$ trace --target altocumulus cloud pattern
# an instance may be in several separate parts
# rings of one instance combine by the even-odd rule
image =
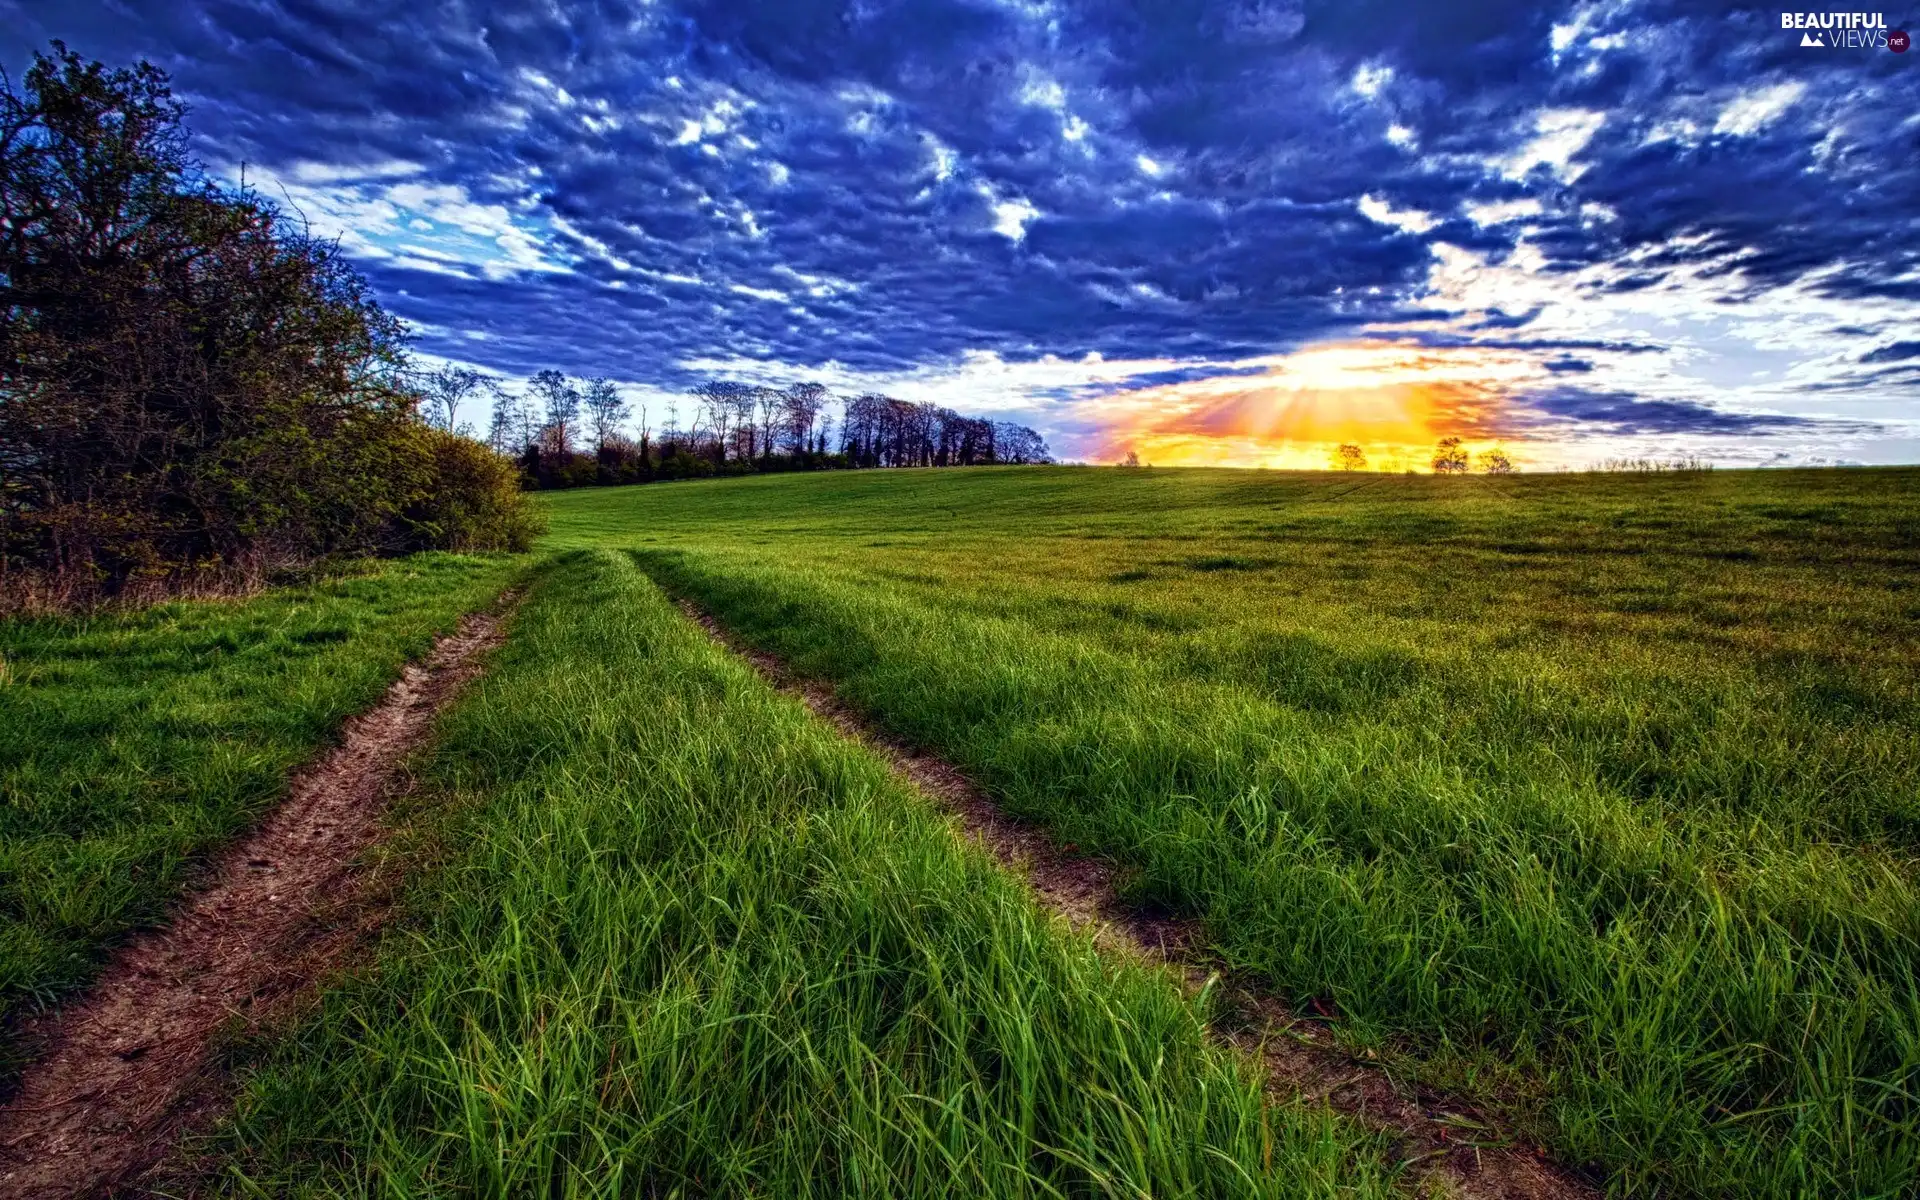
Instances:
[[[514,378],[544,367],[610,375],[651,404],[709,374],[882,390],[1034,423],[1070,456],[1105,457],[1137,444],[1164,461],[1290,463],[1348,436],[1413,450],[1436,432],[1519,443],[1534,464],[1671,448],[1732,462],[1920,460],[1920,56],[1872,46],[1807,49],[1778,9],[1674,2],[1584,4],[1081,0],[818,0],[377,4],[350,0],[0,0],[0,55],[14,73],[51,36],[109,62],[143,55],[174,73],[210,169],[249,181],[340,238],[428,353]],[[1888,28],[1920,25],[1920,13],[1887,12]]]

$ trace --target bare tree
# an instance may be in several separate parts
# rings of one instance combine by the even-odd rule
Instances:
[[[429,423],[448,432],[459,432],[457,417],[460,406],[470,398],[484,394],[493,388],[491,382],[478,371],[449,364],[421,376],[421,390],[427,412],[423,414]]]
[[[499,391],[495,397],[487,441],[494,450],[503,455],[515,456],[524,448],[520,418],[517,410],[518,398],[510,393]]]
[[[564,457],[572,452],[572,442],[577,430],[578,416],[582,399],[580,391],[566,375],[556,370],[544,370],[534,375],[529,384],[531,393],[540,403],[544,411],[545,422],[539,439],[548,453]]]
[[[761,388],[749,385],[740,387],[733,395],[733,421],[736,456],[751,460],[754,455],[756,444],[754,416]]]
[[[707,380],[697,386],[691,391],[697,402],[697,413],[705,415],[713,432],[719,461],[725,462],[726,451],[743,405],[750,407],[752,402],[749,387],[729,381]]]
[[[1343,471],[1356,471],[1365,469],[1367,460],[1362,447],[1353,443],[1340,444],[1334,454],[1334,466]]]
[[[596,377],[588,383],[583,396],[583,401],[593,432],[596,454],[606,446],[607,439],[618,431],[619,427],[631,415],[631,406],[623,399],[615,385],[605,377]]]
[[[784,431],[791,449],[797,453],[810,452],[813,447],[813,430],[830,395],[829,389],[816,382],[794,383],[779,394],[783,407]]]
[[[753,390],[758,426],[757,432],[758,450],[762,460],[770,459],[776,448],[776,433],[785,409],[785,393],[780,389],[761,385]]]
[[[995,459],[1000,462],[1014,464],[1049,464],[1054,461],[1043,437],[1031,428],[1008,422],[994,422]]]

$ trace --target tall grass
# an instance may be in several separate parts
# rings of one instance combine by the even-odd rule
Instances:
[[[980,852],[962,845],[926,802],[690,626],[624,556],[582,553],[565,561],[536,587],[490,673],[448,718],[415,816],[437,829],[447,856],[405,899],[410,921],[384,943],[374,972],[325,997],[317,1014],[258,1065],[224,1145],[223,1178],[232,1192],[257,1195],[1308,1196],[1383,1194],[1387,1175],[1372,1141],[1317,1113],[1266,1108],[1256,1078],[1204,1040],[1199,1008],[1161,975],[1101,962],[1086,940],[1054,925]]]
[[[0,620],[0,967],[0,1015],[54,999],[89,979],[106,948],[127,930],[158,919],[189,877],[197,858],[240,832],[284,793],[289,770],[324,744],[346,716],[372,703],[409,658],[422,653],[465,612],[487,605],[519,568],[517,560],[429,554],[365,567],[363,573],[233,601],[182,601],[84,616]]]
[[[555,509],[559,537],[635,546],[646,569],[904,734],[952,756],[1018,810],[1131,866],[1140,898],[1204,917],[1218,952],[1286,992],[1332,1000],[1350,1036],[1523,1114],[1571,1161],[1601,1163],[1619,1192],[1734,1196],[1897,1195],[1920,1186],[1920,903],[1914,872],[1920,780],[1914,472],[1752,473],[1463,481],[1296,476],[1064,471],[958,480],[796,481],[587,498]]]

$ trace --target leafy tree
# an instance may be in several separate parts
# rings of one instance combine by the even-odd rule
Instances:
[[[1461,438],[1449,436],[1438,441],[1432,461],[1432,469],[1439,474],[1455,474],[1467,472],[1468,466],[1468,455]]]
[[[1351,443],[1340,444],[1334,454],[1334,466],[1343,471],[1357,471],[1365,469],[1367,462],[1365,454],[1361,446]]]
[[[1511,474],[1514,470],[1514,464],[1502,448],[1494,448],[1480,454],[1477,460],[1479,469],[1486,474],[1495,475]]]
[[[165,74],[147,63],[119,70],[86,61],[55,41],[51,54],[37,54],[19,88],[0,78],[0,561],[55,577],[69,592],[113,592],[136,576],[164,578],[230,564],[412,548],[434,540],[410,515],[433,484],[441,456],[423,436],[422,395],[409,381],[401,325],[381,309],[333,243],[313,239],[253,193],[218,188],[186,155],[182,105],[172,96]]]

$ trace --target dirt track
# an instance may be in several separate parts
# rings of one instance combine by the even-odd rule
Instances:
[[[1596,1197],[1599,1190],[1506,1135],[1470,1105],[1395,1083],[1385,1072],[1342,1053],[1317,1022],[1301,1020],[1277,1000],[1229,980],[1216,1035],[1264,1064],[1275,1100],[1317,1102],[1393,1139],[1414,1180],[1440,1185],[1443,1194],[1478,1200],[1567,1200]],[[954,813],[967,834],[1024,877],[1044,904],[1077,926],[1094,926],[1103,949],[1173,966],[1191,991],[1221,980],[1222,973],[1206,959],[1198,923],[1144,915],[1119,901],[1112,865],[1056,845],[1041,829],[1005,815],[984,791],[947,762],[878,732],[819,683],[796,679],[779,660],[742,644],[707,614],[683,600],[681,610],[719,642],[751,662],[760,673],[848,735],[883,754],[894,770]]]
[[[212,1039],[224,1026],[252,1024],[335,968],[365,933],[369,890],[356,864],[382,832],[381,819],[408,755],[425,739],[439,710],[481,669],[481,656],[501,639],[500,617],[475,613],[402,674],[376,706],[347,722],[341,744],[295,776],[287,799],[251,834],[220,856],[205,888],[186,899],[167,927],[139,936],[116,954],[94,988],[25,1031],[41,1052],[22,1074],[20,1090],[0,1112],[0,1194],[22,1200],[95,1195],[129,1181],[163,1157],[181,1133],[226,1103],[227,1090],[212,1068]]]

